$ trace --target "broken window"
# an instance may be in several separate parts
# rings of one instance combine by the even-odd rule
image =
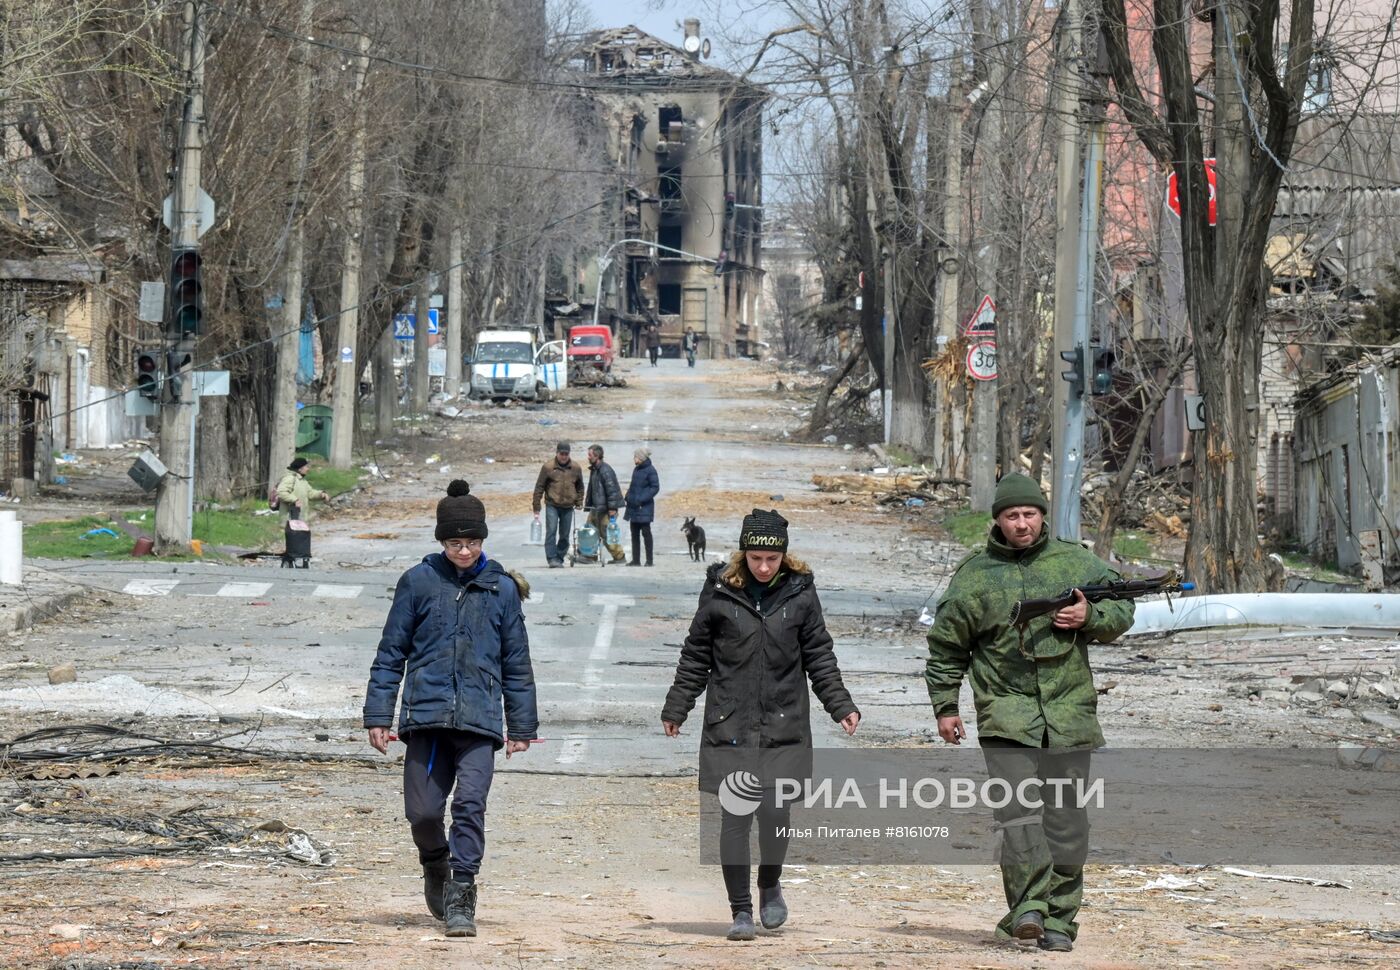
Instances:
[[[679,203],[682,197],[682,171],[678,164],[658,167],[658,195],[663,203],[663,207],[669,202]]]
[[[678,105],[662,105],[658,110],[659,139],[667,141],[682,141],[683,121],[683,113]]]
[[[663,224],[658,227],[657,241],[660,246],[665,247],[660,254],[660,258],[674,258],[678,253],[669,252],[665,250],[683,250],[683,230],[681,224]]]
[[[657,288],[658,298],[658,313],[662,315],[680,315],[682,305],[682,287],[678,284],[659,284]]]

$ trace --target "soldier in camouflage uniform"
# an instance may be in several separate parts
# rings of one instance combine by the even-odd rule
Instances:
[[[1115,581],[1121,577],[1080,544],[1051,538],[1044,522],[1048,504],[1038,485],[1026,476],[1008,475],[998,484],[993,506],[994,523],[985,548],[972,554],[959,565],[937,608],[936,621],[928,636],[929,652],[925,677],[942,739],[956,745],[967,735],[958,711],[961,680],[967,675],[973,694],[979,739],[991,776],[1005,778],[1014,786],[1025,777],[1070,777],[1087,775],[1090,749],[1105,744],[1096,716],[1097,698],[1088,658],[1089,641],[1108,643],[1130,628],[1135,610],[1132,601],[1087,602],[1080,593],[1074,605],[1032,621],[1023,636],[1009,621],[1010,608],[1017,600],[1055,596],[1072,587]],[[1087,814],[1084,809],[1054,807],[1048,785],[1042,810],[1021,808],[1015,801],[994,813],[1002,841],[1001,867],[1009,912],[997,925],[997,936],[1036,941],[1045,950],[1069,951],[1078,929],[1075,919],[1083,896],[1082,862],[1087,850]],[[1039,749],[1053,749],[1046,758]]]

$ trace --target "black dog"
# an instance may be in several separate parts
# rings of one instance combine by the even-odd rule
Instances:
[[[687,539],[691,558],[695,561],[705,560],[706,538],[704,529],[695,523],[695,518],[686,518],[681,528]]]

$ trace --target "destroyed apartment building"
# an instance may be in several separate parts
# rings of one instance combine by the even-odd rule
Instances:
[[[571,64],[588,78],[602,118],[610,164],[617,167],[619,191],[604,221],[605,246],[595,271],[603,275],[598,319],[610,322],[631,354],[638,354],[648,325],[659,326],[665,355],[676,356],[687,327],[700,336],[699,356],[725,359],[759,354],[759,303],[762,280],[762,112],[768,93],[733,75],[701,63],[710,45],[701,39],[698,21],[688,20],[682,49],[631,26],[591,33],[577,51]]]

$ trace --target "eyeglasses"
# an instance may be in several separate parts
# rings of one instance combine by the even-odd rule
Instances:
[[[446,551],[453,553],[458,553],[469,550],[481,550],[484,541],[480,539],[470,539],[468,540],[448,540],[443,542],[443,546]]]

